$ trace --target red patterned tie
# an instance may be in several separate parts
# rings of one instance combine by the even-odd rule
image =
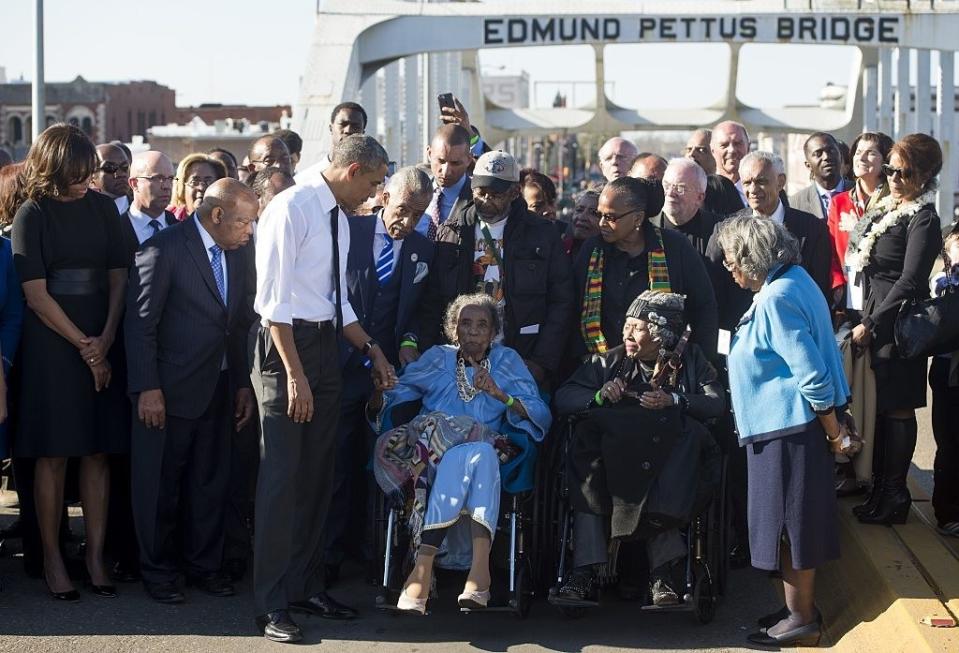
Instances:
[[[430,220],[427,231],[427,237],[432,242],[436,241],[437,232],[440,225],[441,216],[440,209],[440,204],[442,196],[442,187],[436,187],[433,198],[427,210]]]

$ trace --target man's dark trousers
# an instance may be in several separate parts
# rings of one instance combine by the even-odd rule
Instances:
[[[229,474],[230,442],[232,419],[228,374],[224,371],[220,375],[208,408],[199,418],[189,419],[167,415],[164,429],[148,428],[134,416],[131,452],[132,463],[134,520],[140,545],[141,572],[144,582],[161,583],[175,581],[180,565],[180,551],[188,574],[201,576],[218,572],[222,563],[224,539],[223,520]]]
[[[266,327],[260,328],[254,357],[253,384],[260,410],[261,430],[261,453],[256,492],[254,550],[254,599],[258,615],[286,608],[292,602],[304,600],[324,590],[324,528],[331,496],[337,427],[340,408],[341,382],[338,345],[332,322],[306,323],[294,321],[293,330],[294,342],[313,396],[315,414],[310,422],[296,424],[288,415],[287,376],[284,365]]]

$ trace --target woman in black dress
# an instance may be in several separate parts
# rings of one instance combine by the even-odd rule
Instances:
[[[906,477],[916,444],[917,428],[915,409],[926,405],[926,358],[907,360],[900,357],[895,344],[893,328],[902,301],[929,298],[929,278],[942,245],[940,220],[935,208],[936,178],[942,166],[942,151],[936,140],[926,134],[909,134],[894,145],[887,164],[882,166],[891,194],[864,215],[851,234],[846,257],[847,264],[865,276],[865,298],[861,322],[852,332],[853,346],[861,348],[869,347],[876,379],[878,415],[876,427],[877,474],[873,491],[866,503],[853,510],[862,523],[904,523],[911,503]]]
[[[76,601],[79,597],[69,578],[59,548],[59,531],[67,458],[80,457],[80,488],[86,531],[86,563],[94,593],[104,596],[116,596],[103,562],[103,543],[107,516],[109,477],[107,454],[124,452],[129,445],[123,420],[124,380],[111,380],[114,338],[121,315],[128,263],[118,211],[110,199],[87,189],[97,163],[95,146],[78,128],[59,123],[45,130],[31,148],[24,167],[25,201],[16,214],[12,233],[14,261],[27,303],[23,324],[20,416],[15,447],[17,457],[36,458],[35,498],[43,548],[44,576],[51,594],[58,599]]]

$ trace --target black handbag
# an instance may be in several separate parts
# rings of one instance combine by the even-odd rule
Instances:
[[[906,300],[901,306],[894,325],[894,337],[900,356],[907,359],[923,358],[941,354],[947,354],[959,349],[959,294],[954,287],[950,287],[941,296],[923,300]]]

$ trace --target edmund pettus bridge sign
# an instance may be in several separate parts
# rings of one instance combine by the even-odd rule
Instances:
[[[511,3],[455,2],[402,2],[386,0],[325,0],[320,8],[294,114],[295,125],[304,137],[303,161],[317,160],[327,149],[329,111],[340,101],[360,98],[368,111],[381,115],[370,124],[390,144],[402,130],[405,139],[403,149],[407,163],[421,153],[422,129],[416,135],[416,124],[434,124],[436,92],[452,91],[469,101],[471,118],[491,142],[517,134],[530,135],[561,131],[591,133],[652,129],[688,129],[736,118],[754,130],[777,132],[828,130],[847,138],[864,128],[879,129],[897,137],[913,130],[933,133],[943,144],[946,157],[940,194],[951,199],[954,186],[954,59],[959,40],[959,0],[784,0],[640,1],[524,0]],[[725,96],[718,102],[696,109],[636,109],[619,106],[606,95],[604,47],[628,43],[723,43],[729,46],[729,72]],[[857,56],[842,107],[761,107],[744,105],[736,96],[740,47],[750,43],[840,45],[856,47]],[[590,106],[551,108],[502,108],[483,101],[476,53],[483,48],[563,46],[589,46],[595,61],[595,102]],[[911,69],[918,72],[912,85],[893,83],[894,78],[908,80]]]

